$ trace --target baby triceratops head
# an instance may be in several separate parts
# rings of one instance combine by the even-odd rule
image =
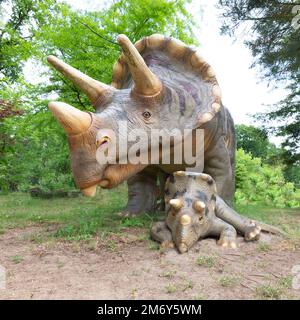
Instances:
[[[166,182],[165,197],[165,201],[167,214],[166,223],[172,233],[172,237],[175,244],[180,253],[184,253],[202,237],[204,237],[208,230],[212,219],[215,215],[214,211],[216,202],[216,184],[212,177],[206,174],[193,172],[177,171],[170,176]]]

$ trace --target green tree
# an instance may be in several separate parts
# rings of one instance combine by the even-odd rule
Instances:
[[[276,166],[280,165],[281,166],[286,180],[292,182],[297,186],[299,186],[300,180],[300,167],[297,163],[293,163],[288,155],[288,151],[286,149],[277,147],[272,143],[268,140],[268,134],[267,130],[252,126],[242,125],[236,125],[237,147],[239,149],[243,149],[247,153],[251,155],[256,158],[260,158],[263,164],[266,164]]]
[[[55,8],[57,8],[55,0],[47,0],[43,1],[33,0],[5,0],[0,2],[0,74],[13,81],[17,81],[22,72],[24,62],[32,56],[34,52],[34,44],[33,40],[37,29],[38,29],[43,25],[48,23]]]
[[[257,157],[261,158],[264,163],[272,164],[276,165],[282,163],[283,159],[282,157],[283,153],[283,149],[277,147],[269,141],[268,134],[266,130],[257,127],[244,125],[236,125],[237,147],[239,149],[243,149],[246,153],[250,153],[253,157]]]
[[[260,65],[262,77],[273,83],[275,87],[280,85],[286,87],[288,93],[286,97],[275,105],[271,107],[270,111],[256,117],[261,121],[266,122],[269,128],[274,130],[277,135],[285,138],[283,145],[288,151],[286,155],[290,162],[297,164],[300,160],[300,71],[300,56],[299,51],[300,35],[299,28],[296,27],[297,17],[294,16],[300,12],[299,7],[300,1],[272,0],[265,1],[259,0],[219,0],[219,6],[223,16],[223,25],[221,31],[224,33],[237,36],[242,27],[246,45],[251,49],[254,59],[254,65]],[[292,25],[292,20],[296,23]]]

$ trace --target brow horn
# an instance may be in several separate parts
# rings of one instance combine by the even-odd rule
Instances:
[[[92,120],[91,115],[88,113],[75,108],[65,103],[61,102],[50,102],[48,105],[54,116],[59,122],[64,129],[67,134],[70,135],[79,134],[86,131],[90,127]]]
[[[118,36],[118,41],[123,50],[126,60],[134,82],[134,88],[133,88],[135,92],[141,95],[148,96],[152,96],[156,95],[160,92],[162,88],[162,84],[158,77],[154,74],[152,72],[146,64],[143,58],[137,49],[125,35],[122,34]]]
[[[47,60],[55,69],[61,73],[67,78],[74,83],[74,85],[84,92],[88,97],[92,104],[94,105],[101,96],[108,93],[110,91],[114,90],[114,88],[110,86],[93,79],[71,66],[62,61],[54,56],[48,56]]]

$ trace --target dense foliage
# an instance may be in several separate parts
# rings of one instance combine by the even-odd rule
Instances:
[[[273,164],[278,164],[282,162],[282,157],[283,149],[277,148],[274,144],[270,143],[266,130],[257,127],[244,125],[236,125],[237,149],[243,149],[246,153],[250,153],[253,157],[257,157],[261,158],[264,163]]]
[[[241,148],[237,152],[236,181],[237,190],[235,196],[236,201],[238,204],[261,203],[266,203],[272,206],[279,207],[283,207],[287,206],[292,207],[299,207],[300,205],[299,200],[296,199],[295,188],[292,182],[285,182],[281,166],[272,166],[262,163],[261,159],[252,157],[250,154],[246,154]]]
[[[286,150],[282,147],[277,147],[272,143],[270,143],[267,130],[263,128],[253,127],[255,126],[240,125],[236,125],[237,144],[237,148],[243,149],[247,153],[248,153],[255,157],[261,158],[263,164],[275,165],[276,166],[281,165],[282,167],[284,176],[286,180],[292,182],[299,188],[300,186],[300,166],[298,163],[294,163],[287,158],[287,154]]]

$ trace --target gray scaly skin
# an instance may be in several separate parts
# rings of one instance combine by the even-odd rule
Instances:
[[[124,51],[113,68],[112,82],[110,86],[90,78],[53,56],[48,57],[49,63],[88,95],[95,112],[86,113],[65,104],[53,101],[48,106],[67,133],[73,174],[76,184],[85,195],[91,196],[95,194],[97,184],[104,188],[112,188],[124,181],[128,180],[128,204],[123,213],[127,215],[156,210],[156,198],[163,193],[163,189],[157,185],[157,175],[167,175],[194,165],[183,163],[177,164],[151,163],[147,165],[135,164],[99,164],[96,158],[96,152],[105,152],[119,144],[120,132],[118,125],[119,121],[127,122],[128,133],[135,129],[143,129],[149,138],[153,129],[160,130],[166,128],[170,130],[204,129],[204,171],[211,175],[216,182],[219,194],[227,203],[231,203],[234,193],[235,141],[234,124],[229,112],[222,104],[220,89],[214,71],[198,52],[175,39],[156,34],[142,39],[133,45],[126,36],[122,35],[117,40]],[[126,157],[126,153],[134,142],[129,142],[124,154],[124,150],[117,154],[118,159]],[[109,131],[115,132],[116,141],[110,137]],[[197,147],[194,142],[193,148]]]
[[[186,252],[200,239],[210,236],[219,237],[218,244],[224,247],[237,248],[236,237],[238,232],[244,236],[245,241],[250,241],[257,240],[260,234],[261,228],[254,222],[241,216],[231,208],[217,195],[216,184],[212,177],[208,174],[179,171],[169,177],[166,184],[165,197],[165,201],[167,216],[165,221],[156,222],[151,230],[151,237],[162,244],[162,246],[176,246],[180,253]]]

